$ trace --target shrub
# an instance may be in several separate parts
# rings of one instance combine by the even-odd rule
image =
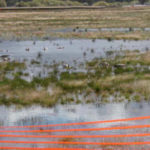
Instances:
[[[7,5],[5,0],[0,0],[0,7],[6,7]]]
[[[99,1],[93,4],[95,6],[108,6],[112,5],[104,1]]]
[[[22,2],[17,2],[16,5],[18,7],[41,7],[48,6],[46,7],[51,6],[71,6],[75,5],[73,6],[78,5],[82,5],[82,4],[76,1],[64,0],[65,1],[59,0],[33,0],[31,1],[26,2],[20,1]]]

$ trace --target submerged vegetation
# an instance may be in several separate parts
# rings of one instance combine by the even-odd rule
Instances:
[[[4,104],[8,105],[12,104],[23,105],[40,104],[40,105],[49,107],[59,103],[61,104],[74,103],[103,103],[127,101],[135,100],[136,101],[146,100],[150,100],[150,59],[149,61],[150,53],[147,49],[144,53],[137,50],[131,51],[125,50],[127,51],[107,51],[105,57],[101,58],[95,58],[90,61],[85,61],[82,65],[83,72],[77,71],[70,67],[60,70],[58,69],[61,64],[56,62],[52,65],[46,65],[45,67],[52,69],[45,78],[36,74],[29,82],[25,77],[30,77],[30,73],[25,73],[25,71],[28,67],[26,63],[18,62],[0,62],[0,104]],[[40,64],[31,64],[32,65],[38,65]],[[76,68],[80,67],[81,66],[76,66]]]

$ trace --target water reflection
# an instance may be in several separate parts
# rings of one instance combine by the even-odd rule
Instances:
[[[87,105],[65,105],[61,106],[61,105],[56,106],[53,108],[43,108],[39,106],[35,106],[24,108],[17,108],[14,106],[8,107],[4,106],[0,106],[0,120],[1,124],[5,126],[22,125],[28,125],[51,124],[71,122],[82,122],[89,121],[106,120],[135,117],[140,116],[145,116],[150,115],[149,110],[150,104],[146,102],[137,102],[139,103],[133,102],[129,102],[131,103],[121,103],[107,104],[91,105],[85,104]]]
[[[39,106],[34,106],[27,108],[22,108],[18,109],[14,106],[9,107],[3,106],[0,107],[0,121],[2,126],[12,126],[17,125],[21,126],[28,125],[42,125],[62,123],[79,122],[92,121],[107,120],[136,117],[142,116],[146,116],[150,115],[149,110],[150,104],[145,102],[135,103],[134,101],[129,103],[120,103],[96,105],[67,105],[61,106],[59,105],[53,108],[43,108]],[[14,135],[45,135],[87,135],[85,134],[92,135],[96,135],[119,134],[124,134],[147,133],[150,131],[149,128],[144,128],[142,129],[138,129],[118,130],[102,131],[82,132],[84,131],[78,132],[58,132],[52,133],[48,132],[42,133],[11,133]],[[13,130],[32,130],[38,129],[42,130],[47,129],[51,130],[56,129],[87,128],[108,127],[118,126],[140,125],[149,123],[149,119],[145,120],[133,121],[125,122],[121,122],[109,123],[99,124],[87,125],[56,127],[47,127],[27,129],[10,129]],[[89,138],[75,139],[71,139],[71,141],[81,141],[86,142],[90,141],[97,142],[128,142],[140,140],[141,141],[147,141],[148,137],[134,137],[130,138],[95,138],[93,139]],[[66,139],[52,138],[13,138],[1,137],[1,140],[11,140],[24,141],[22,140],[31,141],[61,141]],[[29,147],[56,147],[55,145],[47,144],[17,144],[17,146]],[[99,146],[94,146],[84,145],[86,146],[76,145],[71,146],[69,145],[57,145],[57,147],[71,147],[97,148],[101,147],[103,150],[103,147]],[[140,147],[134,146],[129,146],[132,148],[138,148]],[[0,142],[0,146],[6,146],[6,144],[1,144]],[[14,144],[7,144],[10,146],[14,146]],[[115,147],[115,149],[119,149],[120,145],[119,147]],[[5,134],[11,134],[10,132]],[[143,146],[146,148],[149,146]],[[122,147],[122,149],[126,147]]]
[[[68,63],[73,63],[73,60],[76,60],[78,62],[84,60],[83,54],[86,52],[86,59],[91,59],[97,56],[97,57],[104,56],[105,52],[105,51],[118,50],[137,50],[135,49],[141,50],[145,50],[149,48],[150,48],[150,45],[148,40],[138,41],[133,41],[115,40],[111,41],[103,40],[97,40],[93,42],[92,40],[83,40],[79,39],[81,40],[64,40],[44,41],[37,41],[36,44],[33,44],[33,41],[18,41],[20,42],[12,41],[5,41],[1,43],[0,44],[0,55],[10,55],[11,59],[19,60],[21,61],[26,60],[30,60],[34,59],[39,58],[39,55],[42,56],[40,62],[43,61],[43,63],[53,62],[55,60],[56,62],[60,61],[64,61]],[[64,47],[61,50],[60,47]],[[42,49],[46,49],[45,51]],[[25,50],[28,49],[28,51]],[[92,51],[93,53],[90,52]]]
[[[36,59],[33,63],[37,64],[37,67],[33,66],[29,67],[31,73],[36,74],[36,70],[39,71],[40,64],[38,64],[38,60],[46,65],[46,63],[54,63],[54,60],[58,62],[61,61],[64,65],[73,63],[77,63],[81,62],[86,59],[91,59],[97,56],[104,56],[106,51],[117,50],[127,50],[125,49],[134,50],[136,49],[141,50],[145,50],[150,48],[149,41],[132,41],[114,40],[116,41],[98,40],[94,41],[88,40],[57,40],[55,41],[38,41],[33,43],[33,41],[22,41],[18,42],[12,41],[7,41],[0,43],[0,49],[1,47],[0,55],[10,55],[11,59],[18,60],[29,60]],[[138,103],[132,102],[128,103],[117,103],[109,104],[87,105],[67,105],[61,106],[59,105],[53,108],[43,108],[39,106],[34,106],[27,108],[21,108],[19,109],[14,106],[8,107],[4,106],[0,106],[0,126],[13,126],[17,125],[21,126],[30,125],[42,125],[62,123],[79,122],[106,120],[126,118],[136,117],[142,116],[146,116],[150,115],[149,110],[150,106],[148,102],[140,102]],[[93,134],[91,135],[100,134],[117,134],[140,133],[149,133],[149,128],[143,128],[145,129],[127,130],[99,131],[74,133],[53,133],[55,134]],[[104,124],[98,124],[85,126],[72,127],[62,127],[64,128],[70,128],[103,127],[122,126],[142,124],[149,124],[149,120],[136,121],[123,122]],[[146,137],[123,139],[81,139],[74,139],[72,140],[83,141],[109,142],[136,141],[145,141],[149,139]],[[54,145],[42,144],[18,144],[17,146],[30,147],[51,147]],[[48,139],[42,138],[38,139],[30,138],[32,139],[20,138],[12,138],[12,140],[42,141],[55,140],[55,139]],[[15,144],[5,144],[0,143],[0,146],[16,146]],[[71,146],[76,148],[79,147],[91,147],[86,145],[82,146]],[[52,133],[40,133],[40,135],[51,135]],[[1,136],[1,140],[7,140],[10,138],[2,137]],[[70,146],[58,145],[57,147],[72,147]],[[104,149],[109,147],[96,147],[97,148]],[[114,149],[122,149],[125,147],[118,147]],[[131,147],[131,149],[137,149],[140,147]],[[20,133],[27,135],[30,133]],[[39,135],[39,133],[34,133],[35,135]],[[60,139],[56,139],[56,141],[60,141]],[[43,69],[42,72],[46,72]],[[47,130],[52,128],[46,128]],[[92,149],[95,148],[93,145]],[[63,128],[61,127],[57,127],[57,128]],[[146,146],[143,148],[147,148]],[[41,129],[44,130],[45,128]]]

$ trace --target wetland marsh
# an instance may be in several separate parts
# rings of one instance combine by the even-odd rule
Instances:
[[[24,40],[31,39],[38,39],[63,38],[72,38],[105,39],[123,39],[140,40],[144,40],[149,39],[150,35],[150,31],[144,30],[150,28],[149,13],[150,9],[149,6],[140,7],[139,5],[134,7],[130,6],[131,7],[124,7],[104,8],[97,10],[88,10],[84,9],[70,10],[46,11],[22,11],[14,12],[16,11],[6,12],[0,12],[0,34],[1,39],[15,39],[19,40],[20,39]],[[122,32],[122,30],[118,30],[121,28],[127,28],[126,32]],[[53,32],[56,31],[62,31],[66,31],[70,30],[72,32]],[[119,28],[115,31],[110,30],[113,28]],[[80,30],[84,29],[84,32],[75,32]],[[109,29],[103,32],[104,28]],[[95,28],[98,32],[94,32]],[[91,29],[91,32],[87,32]],[[139,30],[133,30],[135,29],[141,29]]]
[[[1,54],[1,79],[0,83],[1,89],[0,102],[7,105],[14,104],[25,105],[40,104],[44,106],[52,106],[56,104],[65,104],[72,103],[76,104],[83,103],[103,103],[108,102],[129,101],[133,100],[138,101],[145,100],[149,100],[149,79],[150,63],[149,58],[150,54],[149,49],[149,41],[123,41],[121,40],[117,41],[98,40],[94,41],[90,40],[53,40],[51,41],[38,41],[36,42],[32,41],[20,42],[8,41],[0,43],[2,49]],[[11,47],[7,47],[8,44]],[[3,60],[7,58],[9,60]]]
[[[144,116],[149,116],[150,92],[150,24],[149,14],[150,7],[146,6],[144,7],[127,7],[105,8],[98,10],[73,10],[51,11],[37,11],[29,12],[25,11],[17,12],[0,12],[0,106],[0,126],[6,126],[44,125],[63,123],[83,122],[90,121],[108,120]],[[80,141],[85,142],[125,142],[148,141],[148,137],[126,138],[120,138],[88,138],[84,139],[72,138],[58,138],[54,141],[65,142],[76,142]],[[131,146],[123,146],[101,145],[97,146],[87,145],[65,145],[61,144],[56,147],[75,148],[89,148],[99,150],[118,150],[130,148],[133,149],[149,149],[149,145]],[[149,133],[149,127],[142,129],[131,130],[99,131],[88,132],[85,134],[102,135],[114,134],[143,133]],[[139,123],[138,121],[110,123],[109,124],[89,125],[87,127],[108,127],[123,126],[141,124],[148,124],[149,120],[145,120]],[[55,145],[47,144],[38,144],[34,143],[26,145],[18,142],[18,146],[26,147],[29,146],[33,148],[50,148]],[[52,138],[29,138],[27,141],[33,140],[37,142],[42,141],[55,140]],[[0,146],[16,146],[12,143],[0,143]],[[51,133],[42,133],[39,136],[50,136]],[[20,141],[25,139],[24,137],[16,138],[12,140]],[[58,129],[49,127],[47,128],[38,128],[39,130],[50,129]],[[5,136],[0,139],[5,140],[12,139]],[[75,135],[75,132],[68,132],[68,135]],[[24,135],[31,136],[27,132],[20,135]],[[80,128],[84,128],[85,126],[81,124]],[[81,135],[86,133],[80,132]],[[37,133],[32,134],[37,136]],[[58,133],[53,134],[58,136]]]

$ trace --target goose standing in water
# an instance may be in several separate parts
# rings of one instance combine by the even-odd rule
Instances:
[[[46,47],[43,48],[44,52],[45,51],[49,49]]]
[[[62,47],[60,47],[62,46],[58,47],[58,49],[64,49],[63,45]]]
[[[3,61],[10,61],[9,55],[3,55],[1,56],[0,57],[1,58],[2,58]]]
[[[28,48],[26,48],[26,51],[30,51],[30,49]]]
[[[33,41],[33,45],[37,44],[36,43],[36,41]]]

